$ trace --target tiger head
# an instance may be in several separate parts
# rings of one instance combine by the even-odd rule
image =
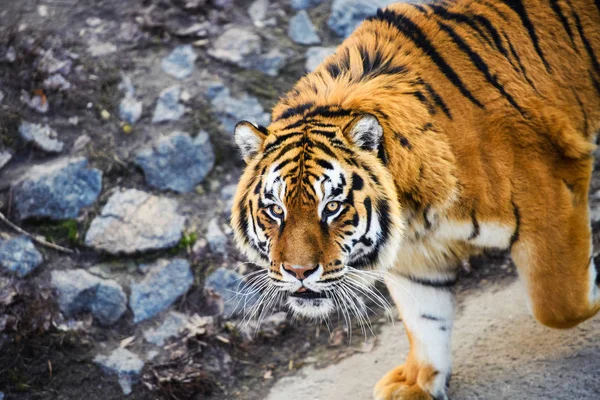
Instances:
[[[263,296],[274,296],[287,303],[293,313],[321,319],[348,301],[355,302],[357,289],[373,284],[366,273],[357,278],[359,271],[385,270],[392,265],[401,242],[404,224],[393,178],[385,166],[384,129],[376,117],[370,114],[356,114],[342,109],[329,107],[316,110],[305,110],[300,115],[284,116],[265,128],[243,121],[235,127],[235,140],[247,165],[239,182],[232,212],[232,224],[237,245],[250,260],[268,269]]]

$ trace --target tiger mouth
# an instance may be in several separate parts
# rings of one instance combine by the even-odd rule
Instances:
[[[290,297],[294,297],[304,299],[322,299],[327,298],[326,294],[323,292],[316,292],[309,289],[306,289],[302,291],[297,291],[291,294]]]

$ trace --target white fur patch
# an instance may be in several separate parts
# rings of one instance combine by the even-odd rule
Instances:
[[[234,136],[236,144],[240,150],[242,157],[246,160],[250,159],[258,153],[262,145],[262,138],[256,134],[255,130],[250,126],[249,127],[250,123],[239,123],[235,128],[234,132]]]
[[[505,249],[509,247],[511,238],[514,232],[514,227],[491,221],[487,222],[481,221],[478,226],[479,230],[476,236],[472,237],[475,230],[473,223],[470,221],[454,221],[446,219],[441,219],[434,234],[436,238],[444,240],[456,240],[465,241],[479,247],[487,247]]]
[[[595,304],[600,301],[600,290],[597,285],[596,281],[598,273],[593,259],[592,259],[588,268],[589,280],[590,284],[589,295],[589,300],[591,305]]]
[[[431,366],[441,373],[427,389],[435,396],[444,398],[446,378],[451,370],[451,353],[450,349],[452,328],[455,315],[454,311],[455,307],[454,296],[451,291],[422,285],[405,278],[395,275],[386,279],[386,283],[398,307],[403,321],[413,340],[413,349],[418,360],[423,363]]]
[[[383,129],[376,118],[371,115],[366,115],[358,121],[353,127],[350,133],[350,137],[357,146],[366,149],[373,150],[377,149],[383,135]]]

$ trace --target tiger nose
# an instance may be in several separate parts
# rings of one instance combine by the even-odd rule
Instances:
[[[298,279],[301,280],[305,279],[317,270],[318,265],[300,266],[297,265],[283,264],[283,269],[292,274]]]

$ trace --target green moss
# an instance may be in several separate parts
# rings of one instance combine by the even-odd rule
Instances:
[[[37,225],[39,232],[45,237],[47,241],[54,243],[66,242],[71,245],[75,245],[79,244],[80,239],[78,223],[75,219],[71,219],[58,222],[50,221],[46,222],[42,222]]]

